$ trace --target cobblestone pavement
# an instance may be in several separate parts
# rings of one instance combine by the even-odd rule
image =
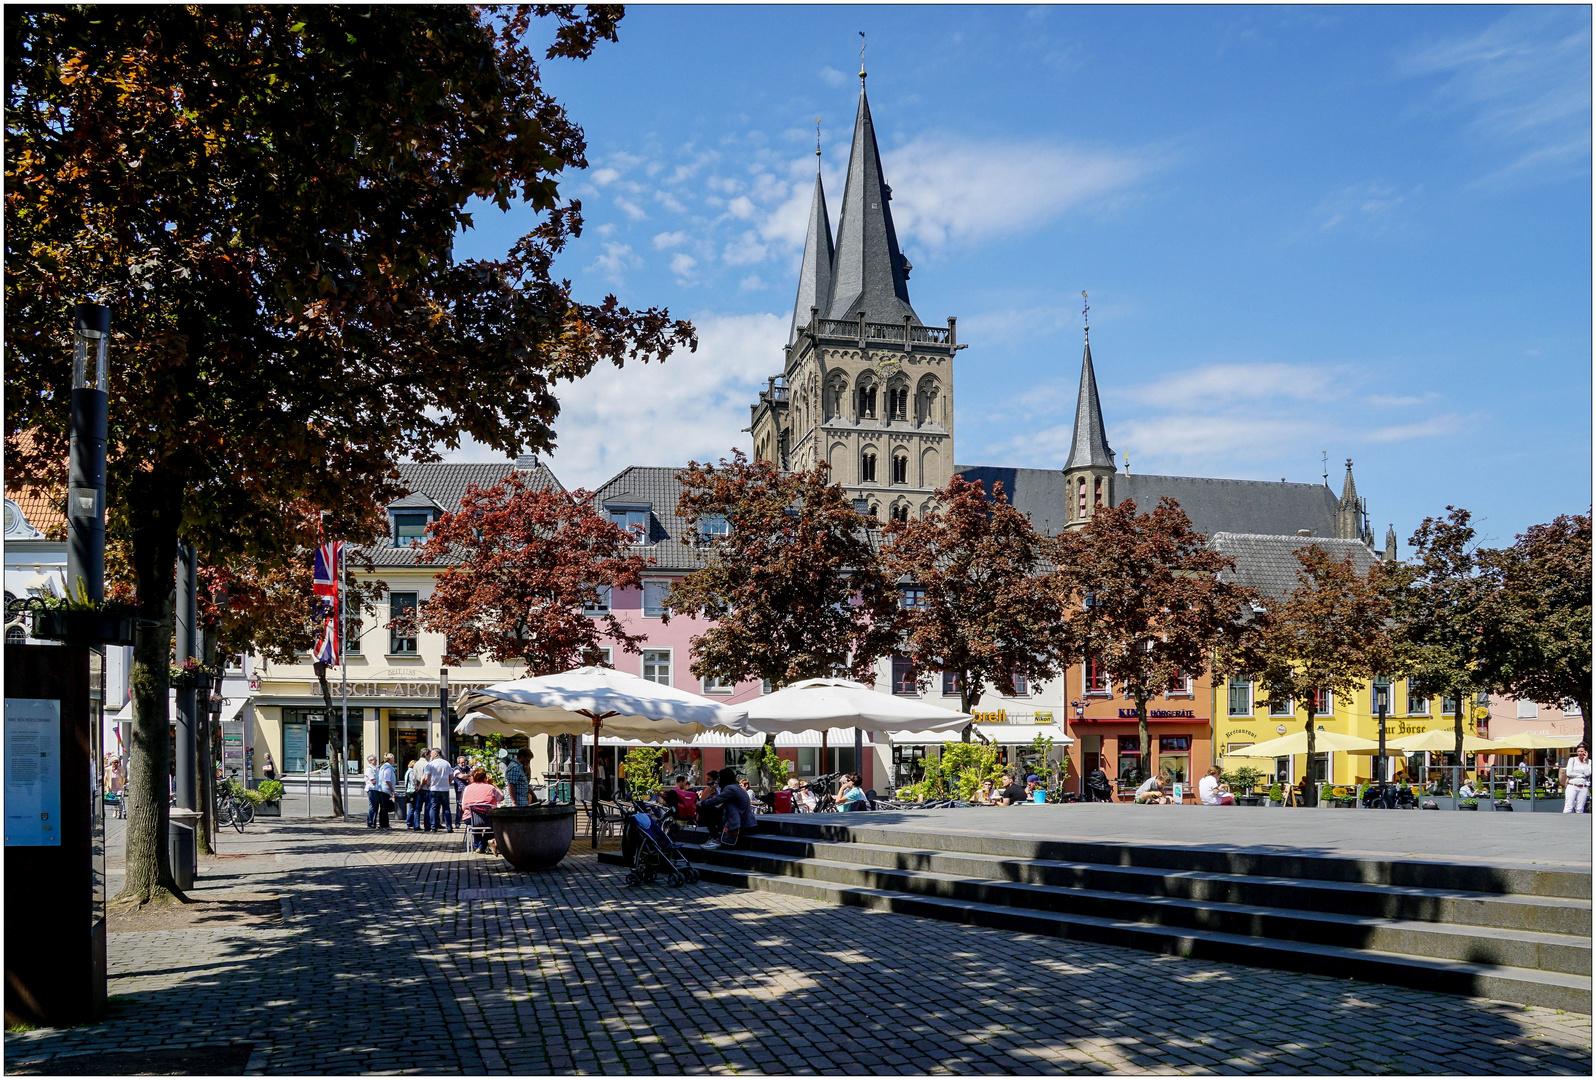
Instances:
[[[282,926],[117,933],[110,938],[112,1013],[95,1027],[7,1033],[7,1067],[64,1054],[253,1043],[249,1073],[1007,1073],[1060,1072],[1526,1074],[1591,1073],[1591,1017],[1328,978],[1181,959],[711,886],[626,888],[620,871],[599,865],[585,848],[547,875],[517,875],[498,859],[464,853],[460,834],[370,833],[357,823],[261,822],[222,840],[222,858],[207,861],[199,893],[276,890],[285,916]]]

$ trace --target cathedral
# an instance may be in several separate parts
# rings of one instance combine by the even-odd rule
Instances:
[[[1116,463],[1101,412],[1089,339],[1084,352],[1070,452],[1062,470],[955,464],[953,359],[960,348],[953,316],[942,326],[924,325],[909,300],[910,264],[900,250],[891,214],[892,191],[884,176],[862,73],[861,89],[839,222],[834,239],[818,165],[790,332],[781,374],[771,377],[751,410],[754,457],[799,471],[825,461],[861,511],[882,519],[920,517],[934,506],[936,493],[957,473],[990,488],[1000,481],[1009,500],[1047,533],[1081,528],[1098,508],[1131,500],[1147,511],[1166,495],[1180,504],[1198,532],[1304,536],[1360,541],[1374,549],[1365,501],[1358,496],[1349,459],[1340,497],[1325,484],[1220,479],[1136,474]],[[1396,557],[1394,532],[1387,532],[1384,556]]]

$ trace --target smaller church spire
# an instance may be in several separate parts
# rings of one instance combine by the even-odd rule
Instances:
[[[1398,541],[1393,523],[1389,525],[1385,540],[1385,561],[1394,563],[1398,557]]]
[[[818,121],[817,117],[817,171],[789,337],[789,346],[796,341],[800,328],[808,326],[812,309],[825,309],[831,295],[834,254],[833,240],[819,165],[820,157]]]
[[[1357,493],[1353,473],[1353,460],[1349,458],[1345,461],[1346,469],[1341,500],[1342,507],[1346,509],[1355,508],[1357,504]]]
[[[1085,343],[1075,422],[1070,454],[1064,467],[1066,471],[1077,467],[1099,467],[1114,468],[1114,451],[1107,445],[1105,426],[1103,421],[1089,341]]]

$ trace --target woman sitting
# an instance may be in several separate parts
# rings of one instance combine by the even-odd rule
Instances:
[[[866,797],[862,789],[862,778],[857,774],[851,774],[843,778],[837,798],[838,806],[840,811],[860,811],[868,808]]]
[[[971,797],[970,801],[972,805],[983,806],[996,805],[995,781],[988,779],[982,781]]]
[[[490,825],[483,812],[499,805],[503,797],[497,788],[488,782],[486,770],[480,766],[471,771],[471,782],[464,789],[460,798],[462,809],[472,827],[484,828]],[[473,835],[473,848],[478,852],[486,852],[487,838],[480,832]]]
[[[794,812],[810,813],[818,811],[819,799],[808,783],[803,783],[794,791]]]
[[[1198,783],[1199,802],[1204,805],[1233,805],[1235,801],[1228,785],[1222,782],[1220,768],[1212,765],[1205,776]]]

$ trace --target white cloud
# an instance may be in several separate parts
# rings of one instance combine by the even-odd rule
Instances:
[[[654,236],[652,242],[654,247],[659,250],[664,250],[684,244],[689,240],[688,232],[681,230],[658,233]]]
[[[1432,391],[1421,395],[1411,395],[1407,396],[1378,394],[1369,396],[1365,399],[1370,406],[1381,408],[1396,408],[1417,406],[1439,399],[1440,394]]]
[[[893,214],[898,233],[933,248],[955,241],[982,241],[1045,224],[1069,210],[1097,202],[1136,183],[1154,167],[1149,156],[1109,151],[1091,152],[1039,143],[973,142],[949,136],[923,136],[884,154],[884,168],[893,188]]]
[[[1320,230],[1329,230],[1348,223],[1356,223],[1366,226],[1384,227],[1389,214],[1401,207],[1407,198],[1393,188],[1370,183],[1344,187],[1327,198],[1316,208],[1314,216],[1319,219]]]
[[[741,195],[727,202],[727,210],[732,216],[741,220],[751,220],[756,214],[756,209],[752,200],[746,195]]]
[[[1254,364],[1222,364],[1169,374],[1153,383],[1124,390],[1124,396],[1135,402],[1156,405],[1178,402],[1188,405],[1212,406],[1240,400],[1322,400],[1334,395],[1336,370],[1307,364],[1258,363]]]
[[[697,264],[697,260],[683,252],[677,252],[670,261],[670,270],[679,279],[687,280],[692,278]]]
[[[734,445],[749,449],[748,436],[739,432],[748,422],[748,409],[769,376],[780,371],[789,316],[761,313],[742,315],[694,315],[700,343],[696,354],[678,353],[662,364],[630,365],[621,370],[604,365],[582,380],[559,386],[558,450],[549,458],[550,467],[567,487],[597,486],[628,465],[684,466],[689,459],[714,460],[729,454]]]
[[[642,261],[628,244],[608,242],[603,245],[604,251],[587,269],[592,270],[599,270],[613,283],[620,284],[624,282],[624,273],[626,269],[642,265]]]
[[[615,205],[620,209],[633,221],[639,221],[645,219],[648,215],[643,209],[624,197],[617,196],[614,200]]]
[[[670,192],[664,190],[655,192],[653,198],[669,212],[681,214],[687,212],[687,208],[675,195]]]
[[[845,73],[829,66],[825,66],[821,68],[819,73],[822,79],[829,85],[835,87],[844,85],[849,77]]]
[[[606,167],[595,170],[589,174],[594,184],[600,187],[606,186],[619,178],[621,172],[611,167]]]
[[[748,265],[763,261],[767,254],[767,247],[760,243],[756,234],[750,230],[726,245],[723,254],[723,261],[730,265]]]
[[[1434,416],[1408,424],[1381,427],[1366,433],[1365,438],[1370,442],[1386,443],[1406,441],[1417,439],[1429,439],[1464,433],[1471,425],[1472,418],[1463,418],[1454,413]]]
[[[766,284],[758,274],[750,274],[739,281],[739,287],[741,291],[756,291],[766,288]]]

